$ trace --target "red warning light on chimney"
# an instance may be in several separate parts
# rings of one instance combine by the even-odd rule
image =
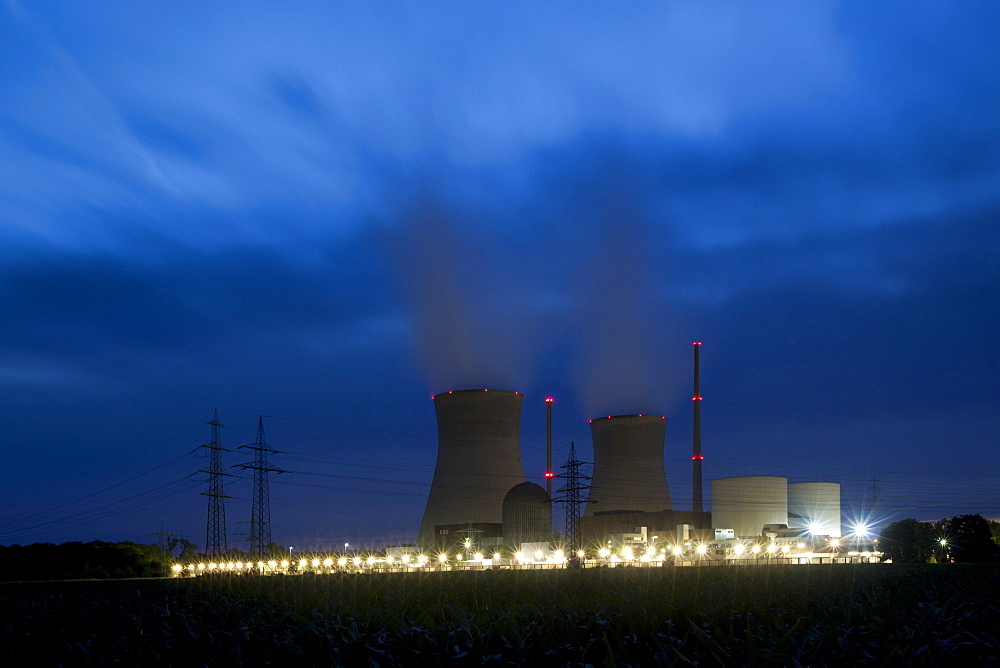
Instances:
[[[690,458],[693,460],[702,460],[705,458],[701,455],[694,455]]]
[[[545,403],[553,403],[554,401],[554,399],[552,398],[546,398],[545,401]]]
[[[545,478],[554,478],[555,476],[556,475],[552,472],[546,472],[544,475]]]

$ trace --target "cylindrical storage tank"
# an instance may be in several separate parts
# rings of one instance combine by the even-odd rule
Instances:
[[[501,523],[503,498],[511,488],[525,481],[520,451],[519,432],[523,395],[516,392],[492,390],[464,390],[441,393],[435,396],[434,401],[438,432],[438,450],[434,475],[417,540],[418,545],[433,545],[435,541],[434,527],[438,525],[469,523]]]
[[[529,542],[542,542],[552,539],[552,510],[549,496],[545,489],[538,485],[530,482],[524,482],[510,489],[504,498],[502,508],[503,533],[504,543],[517,551],[522,543]]]
[[[812,535],[838,537],[842,536],[841,523],[841,505],[840,484],[831,482],[803,482],[787,484],[789,528],[800,529]]]
[[[656,512],[673,509],[664,467],[664,450],[667,419],[659,416],[641,415],[620,415],[590,420],[594,455],[593,477],[589,494],[595,503],[588,503],[584,515],[609,512]]]
[[[765,524],[788,524],[788,486],[786,477],[770,476],[742,476],[716,479],[712,481],[712,524],[715,529],[733,529],[736,537],[760,537]]]

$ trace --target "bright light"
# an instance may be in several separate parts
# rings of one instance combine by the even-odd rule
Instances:
[[[554,552],[553,557],[555,561],[560,562],[564,560],[564,555],[563,551],[559,550],[558,550]]]
[[[217,564],[216,563],[212,563],[208,564],[208,570],[213,570],[217,568]]]
[[[176,564],[172,566],[172,570],[175,572],[179,572],[183,570],[183,566]]]
[[[281,566],[284,568],[286,568],[289,566],[289,562],[286,560],[282,560],[281,562]]]
[[[277,562],[272,560],[268,562],[268,567],[269,565],[272,569],[273,568],[277,567]]]
[[[634,556],[633,552],[631,548],[626,547],[622,551],[622,558],[626,560],[633,560]]]
[[[599,556],[602,558],[606,558],[610,556],[611,552],[607,549],[601,549],[599,552]]]
[[[534,556],[536,561],[540,561],[543,560],[544,556],[543,552],[539,551],[536,551]]]
[[[577,551],[577,556],[582,559],[585,558],[585,551],[581,549]]]
[[[822,535],[823,531],[823,527],[817,522],[812,522],[807,525],[807,532],[811,535]]]
[[[493,560],[500,560],[501,558],[501,554],[498,552],[497,552],[493,554]]]
[[[312,566],[316,567],[320,565],[320,561],[317,559],[313,559],[312,562]]]
[[[482,561],[484,557],[483,558],[483,554],[479,553],[475,553],[473,556],[473,560],[476,561]]]
[[[243,563],[241,562],[236,562],[236,568],[241,568],[243,567]]]
[[[515,558],[519,561],[525,561],[525,557],[524,553],[520,552],[515,553]]]
[[[327,558],[322,562],[324,567],[330,567],[334,564],[332,558]]]
[[[734,553],[737,555],[741,555],[743,554],[745,550],[745,546],[741,544],[737,544],[734,548]]]
[[[673,554],[678,556],[682,555],[683,551],[682,547],[678,545],[679,546],[674,546],[673,550]]]
[[[839,539],[831,539],[829,543],[831,547],[835,548],[839,547],[840,543]]]
[[[799,542],[801,543],[797,543],[796,547],[799,549],[802,549],[806,547],[805,543]]]
[[[337,565],[342,567],[347,565],[347,559],[344,557],[342,557],[337,560]]]
[[[425,555],[421,554],[422,555],[418,555],[418,563],[422,564],[427,562],[429,558]]]
[[[756,544],[752,546],[751,551],[752,553],[756,554],[760,553],[761,549],[760,545]]]
[[[656,553],[654,552],[656,551],[654,546],[651,546],[647,548],[646,553],[651,555]]]
[[[777,546],[772,542],[766,547],[768,553],[773,553],[777,550]]]
[[[353,559],[353,563],[356,565],[360,565],[362,561],[360,557],[354,557]]]
[[[439,555],[438,560],[441,564],[447,562],[448,558],[446,553],[443,553]]]
[[[206,565],[202,563],[197,565],[199,570],[204,570],[206,567]]]
[[[367,559],[367,563],[370,565],[375,565],[373,564],[377,561],[376,560],[374,556],[369,556]]]
[[[947,546],[947,540],[943,538],[938,541],[942,548]]]
[[[851,530],[851,536],[858,538],[868,538],[871,534],[871,528],[867,522],[861,521],[854,526]]]
[[[404,563],[409,563],[410,559],[411,558],[409,554],[406,554],[402,555],[401,560]]]
[[[782,552],[787,554],[790,550],[790,546],[789,545],[785,545],[781,547]]]
[[[703,544],[697,546],[696,551],[699,555],[703,555],[707,553],[707,546]]]
[[[391,556],[387,556],[386,559],[386,563],[388,564],[392,564],[393,562],[393,557]]]

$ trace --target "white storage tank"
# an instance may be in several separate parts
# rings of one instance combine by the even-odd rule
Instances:
[[[837,537],[841,537],[841,505],[840,484],[831,482],[802,482],[787,484],[789,527],[805,531],[812,535]]]
[[[739,476],[712,480],[712,524],[715,529],[733,529],[736,537],[754,537],[761,536],[765,524],[788,524],[788,486],[786,477],[770,476]]]

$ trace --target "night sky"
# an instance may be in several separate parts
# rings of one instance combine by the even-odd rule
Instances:
[[[648,412],[668,416],[666,467],[676,509],[690,509],[692,341],[701,341],[705,480],[758,473],[842,483],[845,515],[876,509],[880,519],[934,519],[972,511],[1000,519],[1000,38],[1000,3],[497,3],[74,3],[5,1],[0,11],[0,543],[102,539],[154,542],[161,526],[204,546],[207,422],[217,407],[230,449],[253,442],[259,414],[284,473],[271,482],[273,539],[303,550],[414,540],[432,475],[436,448],[432,393],[477,386],[525,393],[522,441],[527,478],[543,482],[545,397],[555,397],[555,461],[565,461],[570,440],[590,457],[589,417]],[[248,530],[251,482],[227,480],[229,534]],[[225,455],[227,466],[253,459],[242,449]]]

